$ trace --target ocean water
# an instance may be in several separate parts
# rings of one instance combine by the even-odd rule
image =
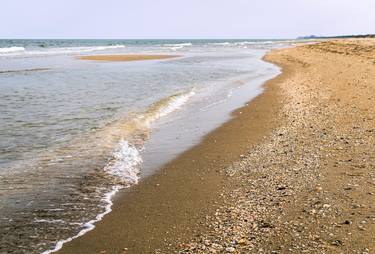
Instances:
[[[206,134],[230,118],[230,112],[239,107],[262,92],[262,83],[280,73],[278,68],[261,60],[262,56],[271,49],[288,45],[287,41],[241,40],[0,40],[0,253],[49,253],[61,248],[62,244],[94,228],[94,224],[110,211],[113,194],[124,188],[130,188],[143,177],[147,177],[168,161],[198,142]],[[181,56],[175,59],[131,62],[100,62],[79,60],[77,56],[95,54],[169,54]]]

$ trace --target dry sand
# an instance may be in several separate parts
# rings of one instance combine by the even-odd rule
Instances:
[[[60,253],[373,253],[375,249],[375,55],[375,40],[346,40],[325,42],[274,51],[265,58],[283,67],[283,74],[266,83],[266,91],[246,106],[234,112],[234,118],[205,137],[202,143],[183,154],[160,170],[157,174],[146,179],[135,187],[121,193],[115,201],[114,210],[101,221],[94,230],[66,245]]]
[[[78,58],[82,60],[103,61],[133,61],[152,60],[158,60],[174,58],[179,57],[178,55],[89,55],[87,56],[81,56]]]
[[[183,253],[375,253],[375,66],[375,39],[370,40],[357,40],[331,41],[274,51],[265,58],[283,67],[284,81],[274,84],[281,92],[280,111],[277,117],[282,126],[275,129],[258,144],[248,151],[246,157],[224,170],[232,178],[224,194],[224,204],[212,215],[208,216],[205,226],[209,230],[188,243],[183,243]]]

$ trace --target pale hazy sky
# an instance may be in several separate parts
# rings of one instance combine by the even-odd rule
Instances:
[[[0,7],[0,38],[292,38],[302,35],[331,35],[375,33],[375,0],[1,0]]]

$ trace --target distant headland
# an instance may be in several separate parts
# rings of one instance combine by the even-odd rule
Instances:
[[[339,39],[344,38],[375,38],[375,34],[367,34],[365,35],[349,35],[331,36],[321,36],[313,35],[297,37],[297,39],[330,39],[335,38]]]

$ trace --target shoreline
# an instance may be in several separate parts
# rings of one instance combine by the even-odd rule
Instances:
[[[276,50],[267,55],[266,60],[282,66],[282,74],[266,83],[264,92],[243,107],[233,112],[233,118],[204,137],[201,143],[185,152],[165,166],[155,174],[143,180],[137,185],[118,194],[114,199],[113,211],[95,225],[95,229],[67,244],[57,253],[172,253],[180,251],[184,253],[295,253],[321,251],[332,253],[347,251],[354,253],[370,253],[375,247],[372,243],[375,230],[373,209],[375,181],[371,172],[375,156],[371,153],[374,142],[371,135],[374,124],[374,101],[370,95],[365,101],[364,96],[374,94],[374,88],[366,84],[373,82],[370,74],[374,72],[370,54],[375,52],[372,40],[326,41],[316,44]]]
[[[113,201],[112,212],[101,221],[95,224],[95,229],[76,239],[71,242],[66,243],[58,253],[75,253],[78,243],[80,253],[90,253],[102,251],[100,246],[109,246],[103,241],[94,248],[93,243],[97,243],[103,233],[101,227],[107,232],[112,231],[113,224],[121,218],[123,213],[129,214],[133,217],[127,219],[126,225],[131,228],[130,224],[140,225],[139,219],[144,219],[139,214],[146,210],[151,211],[158,209],[165,213],[172,211],[165,211],[165,206],[178,207],[180,202],[187,196],[191,199],[184,209],[172,212],[177,213],[179,218],[168,218],[179,224],[191,206],[199,210],[201,215],[208,212],[202,207],[208,198],[212,204],[216,203],[215,199],[220,195],[220,191],[225,183],[225,179],[217,169],[229,165],[243,154],[251,144],[257,141],[270,130],[263,130],[263,123],[268,122],[275,124],[269,113],[278,107],[266,108],[266,104],[270,105],[277,102],[277,95],[268,83],[282,78],[278,76],[263,84],[264,91],[244,106],[234,111],[230,120],[203,137],[201,142],[184,152],[175,159],[165,165],[153,175],[141,180],[138,184],[128,189],[124,189],[117,193]],[[172,225],[166,229],[158,229],[159,232],[147,232],[158,237],[150,241],[148,246],[144,246],[143,238],[148,239],[144,234],[151,224],[147,223],[135,233],[129,232],[125,229],[119,229],[121,237],[109,236],[108,241],[113,242],[113,238],[117,238],[118,246],[112,246],[106,251],[110,253],[123,250],[125,247],[131,253],[148,253],[155,249],[161,248],[166,230],[170,236],[172,231],[178,231],[180,235],[184,234],[185,228]],[[160,204],[158,196],[170,196],[169,190],[174,188],[176,184],[180,184],[179,189],[183,198],[172,197],[167,202],[173,202],[175,205]],[[254,126],[245,126],[242,120],[234,120],[246,116],[247,120],[253,119]],[[238,128],[245,134],[251,131],[254,134],[243,140],[238,134]],[[129,238],[129,246],[118,248],[124,237]],[[89,246],[82,247],[80,240],[88,236]],[[148,218],[148,221],[155,221],[160,227],[160,218]],[[230,148],[226,138],[229,134],[233,138]],[[197,206],[192,204],[197,198],[201,199],[201,204]],[[193,217],[197,221],[201,220],[200,216],[190,214],[189,217]],[[222,149],[228,150],[228,154],[222,157]],[[259,122],[262,114],[270,116]],[[185,190],[194,189],[196,193],[189,193]],[[161,217],[153,212],[149,215],[155,217]],[[192,170],[187,171],[183,170],[194,166]],[[138,207],[137,212],[131,209],[136,206]],[[165,186],[166,189],[161,190],[160,186]],[[106,219],[111,224],[107,226]],[[198,183],[204,178],[205,182]],[[207,184],[213,185],[209,189]],[[93,239],[89,236],[93,232]],[[269,95],[263,100],[265,94]],[[152,202],[149,206],[146,202]],[[203,190],[204,194],[198,193]],[[184,181],[189,178],[189,182]],[[138,245],[133,244],[138,241]],[[192,223],[188,220],[187,224]]]
[[[286,49],[276,50],[266,56],[267,60],[291,70],[289,77],[279,83],[282,107],[279,116],[284,123],[250,150],[249,153],[225,171],[233,179],[223,194],[223,204],[206,221],[203,227],[208,228],[208,232],[194,237],[177,250],[183,253],[372,253],[375,249],[375,180],[374,175],[375,155],[373,149],[375,142],[373,134],[375,124],[374,117],[375,95],[374,75],[375,40],[338,40]]]

